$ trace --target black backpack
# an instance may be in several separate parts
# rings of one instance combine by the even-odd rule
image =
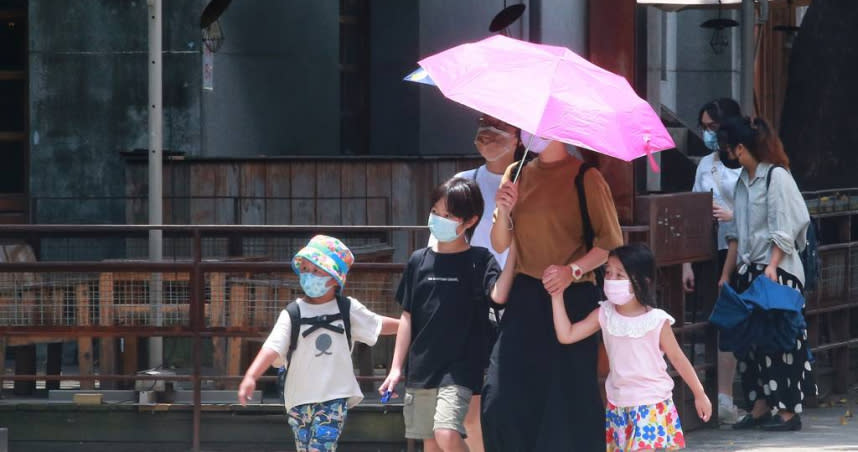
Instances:
[[[813,291],[818,287],[819,271],[821,264],[820,258],[818,252],[818,242],[815,221],[811,216],[806,235],[806,248],[798,254],[805,272],[805,282],[804,289],[807,291]],[[775,168],[781,168],[786,169],[779,165],[774,165],[769,170],[766,176],[766,191],[768,191],[771,181],[771,177],[772,173]]]
[[[284,394],[286,377],[291,366],[291,362],[292,356],[297,347],[301,325],[314,325],[307,329],[301,336],[305,337],[314,331],[321,328],[328,329],[335,332],[345,334],[350,350],[352,346],[350,315],[351,300],[337,291],[336,296],[337,305],[339,310],[338,314],[320,316],[309,318],[301,318],[300,309],[297,302],[290,303],[286,308],[287,314],[289,315],[291,327],[290,334],[290,342],[286,357],[286,363],[278,371],[278,390],[282,401],[286,402]],[[343,320],[343,328],[341,328],[330,324],[337,320]]]

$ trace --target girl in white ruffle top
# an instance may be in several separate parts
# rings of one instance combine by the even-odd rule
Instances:
[[[552,294],[553,319],[558,341],[564,344],[570,344],[589,337],[601,329],[610,364],[610,372],[605,383],[608,402],[606,410],[606,435],[607,451],[628,451],[654,449],[677,450],[685,447],[685,440],[677,412],[672,400],[673,380],[668,373],[664,355],[693,391],[697,413],[704,422],[709,420],[713,408],[692,366],[681,349],[671,329],[674,319],[664,311],[655,307],[653,283],[654,279],[655,262],[652,252],[644,245],[634,244],[620,247],[611,252],[606,267],[604,290],[607,300],[583,320],[572,324],[566,312],[562,291]]]

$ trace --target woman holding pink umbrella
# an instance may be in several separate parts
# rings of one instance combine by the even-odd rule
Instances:
[[[606,262],[609,251],[622,244],[622,235],[609,187],[599,172],[570,155],[564,143],[537,138],[522,130],[522,141],[539,157],[524,165],[516,183],[512,181],[517,170],[516,164],[508,168],[497,195],[495,219],[491,234],[493,248],[499,252],[514,246],[517,257],[514,262],[516,275],[501,324],[500,333],[492,354],[486,384],[483,391],[483,428],[486,451],[592,451],[605,449],[604,412],[597,379],[597,336],[572,345],[559,345],[554,331],[549,293],[563,290],[568,314],[573,321],[585,318],[602,298],[593,272]]]

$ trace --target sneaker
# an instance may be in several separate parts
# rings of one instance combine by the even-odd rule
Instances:
[[[719,394],[718,398],[719,402],[718,411],[719,422],[726,424],[736,424],[738,417],[738,409],[733,403],[731,398],[723,394]]]

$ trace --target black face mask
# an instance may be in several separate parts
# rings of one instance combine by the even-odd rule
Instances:
[[[733,169],[737,169],[741,168],[741,164],[739,163],[738,159],[730,159],[728,151],[722,149],[718,151],[719,155],[719,159],[726,168]]]

